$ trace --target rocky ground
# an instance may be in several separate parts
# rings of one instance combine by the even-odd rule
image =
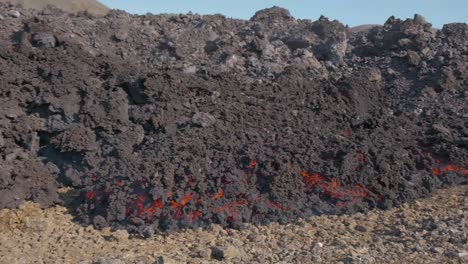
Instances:
[[[91,226],[81,226],[76,223],[65,207],[58,206],[43,210],[35,204],[29,203],[24,204],[18,209],[5,209],[0,212],[0,263],[136,263],[236,263],[468,263],[468,251],[466,221],[468,217],[468,188],[463,186],[437,191],[432,198],[420,200],[389,210],[374,210],[364,214],[312,217],[285,225],[273,224],[266,226],[247,225],[241,230],[225,229],[215,224],[208,229],[178,231],[162,234],[156,233],[151,238],[132,237],[125,231],[96,230]]]

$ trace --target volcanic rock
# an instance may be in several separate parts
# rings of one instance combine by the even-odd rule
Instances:
[[[15,18],[19,18],[21,15],[19,11],[15,10],[11,10],[8,12],[8,16]]]
[[[173,264],[178,263],[176,262],[172,259],[166,256],[158,256],[155,261],[154,264]]]
[[[261,10],[257,12],[256,13],[251,19],[251,21],[263,21],[261,22],[268,21],[277,21],[290,20],[294,20],[294,18],[293,18],[288,10],[280,7],[274,6],[274,7]]]
[[[119,230],[115,232],[112,235],[112,239],[116,239],[114,240],[121,242],[128,240],[129,236],[128,232],[125,230]]]
[[[122,41],[126,40],[128,37],[128,30],[124,29],[119,29],[115,34],[114,36],[117,40]]]
[[[196,113],[192,118],[192,122],[196,125],[203,127],[207,127],[211,126],[216,123],[216,118],[210,114],[206,113],[198,112],[200,113]]]
[[[214,259],[219,260],[230,260],[236,258],[240,254],[238,249],[233,246],[228,246],[226,247],[216,247],[212,249],[211,257]]]
[[[367,232],[367,228],[363,226],[360,225],[356,225],[354,229],[361,232]]]
[[[1,130],[0,131],[0,148],[1,148],[5,145],[5,141]]]
[[[229,19],[222,16],[176,15],[131,15],[116,9],[99,18],[84,14],[68,14],[56,9],[40,12],[0,4],[5,11],[18,10],[24,19],[7,19],[0,21],[0,126],[3,142],[0,152],[0,208],[15,207],[27,200],[40,202],[45,208],[59,202],[57,186],[73,187],[77,193],[72,211],[80,223],[146,234],[150,228],[157,230],[205,227],[214,223],[222,227],[240,228],[245,223],[265,224],[290,222],[313,215],[364,212],[373,208],[387,209],[430,194],[438,187],[467,184],[468,150],[465,145],[467,109],[466,99],[467,63],[465,57],[468,26],[461,23],[446,25],[440,31],[418,18],[402,20],[392,17],[381,27],[375,27],[368,31],[355,33],[340,22],[323,17],[316,21],[294,19],[288,11],[277,7],[259,11],[250,21]],[[254,239],[262,239],[267,236],[258,232]]]
[[[49,32],[37,32],[39,33],[34,33],[32,36],[33,45],[37,47],[44,47],[48,48],[55,47],[56,45],[56,39],[53,33]]]

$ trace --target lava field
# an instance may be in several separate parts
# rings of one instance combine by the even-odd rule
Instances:
[[[83,13],[74,16],[55,9],[38,12],[0,4],[0,14],[7,14],[12,9],[20,11],[21,17],[4,16],[0,21],[0,202],[0,208],[14,208],[27,199],[48,207],[61,202],[58,187],[71,187],[79,192],[73,211],[78,221],[98,227],[124,228],[134,232],[200,227],[215,223],[238,229],[244,223],[266,224],[272,221],[286,223],[312,215],[354,213],[376,208],[389,208],[430,194],[435,188],[468,183],[468,25],[463,23],[448,24],[437,30],[420,15],[404,20],[391,17],[382,25],[355,30],[323,16],[315,21],[294,19],[287,10],[276,7],[258,11],[250,20],[238,20],[216,15],[132,15],[114,9],[104,17]]]

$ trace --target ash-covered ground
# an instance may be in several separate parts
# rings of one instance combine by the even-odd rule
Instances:
[[[217,15],[133,15],[113,10],[103,17],[95,17],[87,13],[71,15],[55,9],[38,12],[0,4],[0,194],[0,208],[14,208],[28,199],[47,207],[60,202],[56,187],[72,187],[82,193],[76,201],[75,215],[81,223],[147,233],[175,228],[205,226],[212,223],[236,228],[247,222],[261,224],[277,221],[283,223],[311,215],[352,213],[376,207],[387,208],[430,194],[436,187],[468,183],[468,25],[463,23],[448,24],[436,30],[420,15],[406,21],[390,17],[384,25],[356,32],[337,21],[322,17],[315,21],[294,19],[287,10],[276,7],[260,11],[248,21],[232,19]]]

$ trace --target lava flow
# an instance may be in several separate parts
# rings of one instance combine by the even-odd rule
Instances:
[[[326,196],[332,199],[337,200],[336,205],[339,209],[340,208],[347,204],[353,204],[361,200],[366,200],[372,198],[369,190],[359,184],[356,183],[349,186],[340,186],[337,179],[335,178],[331,180],[324,178],[320,173],[316,172],[310,174],[304,171],[300,173],[302,176],[305,184],[309,186],[310,189],[317,187],[319,188],[321,193]],[[375,200],[380,200],[379,196],[374,195]]]
[[[468,177],[468,168],[464,168],[451,164],[443,166],[439,166],[433,169],[432,171],[435,176],[439,176],[443,174],[448,172],[457,173],[464,175],[464,177]]]

